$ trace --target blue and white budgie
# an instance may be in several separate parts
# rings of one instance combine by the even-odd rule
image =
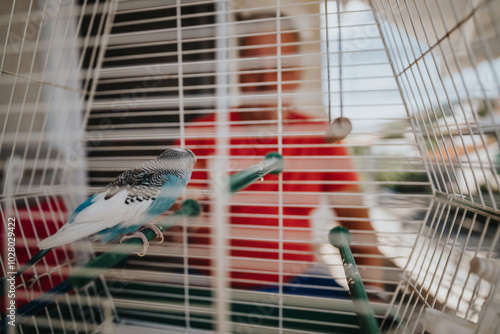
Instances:
[[[137,231],[143,226],[169,209],[181,194],[190,179],[193,168],[196,162],[196,157],[189,149],[173,148],[163,152],[156,159],[145,162],[136,167],[121,174],[112,182],[78,206],[65,223],[56,233],[40,242],[38,246],[41,250],[24,266],[17,272],[16,276],[21,274],[37,262],[53,248],[90,236],[103,242],[139,238],[143,240],[143,256],[148,246],[148,241],[142,233]],[[158,237],[163,238],[161,231],[152,224],[147,226],[154,230]]]

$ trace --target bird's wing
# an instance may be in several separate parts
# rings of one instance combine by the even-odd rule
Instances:
[[[138,201],[136,197],[133,194],[135,186],[132,189],[128,188],[123,189],[111,197],[107,198],[106,199],[107,193],[103,193],[96,195],[94,203],[81,211],[74,219],[73,223],[68,225],[87,223],[95,223],[101,226],[103,229],[112,227],[120,223],[124,223],[128,225],[129,221],[131,226],[136,221],[148,210],[155,197],[151,197],[147,200]]]
[[[63,226],[58,232],[39,243],[38,248],[45,249],[60,246],[89,236],[122,223],[125,227],[137,224],[142,224],[143,219],[152,203],[157,197],[161,190],[161,183],[158,181],[153,182],[150,180],[156,180],[158,172],[153,170],[147,172],[141,171],[139,176],[133,170],[129,170],[118,177],[114,181],[101,191],[82,204],[86,204],[84,208],[80,207],[74,211],[79,211],[76,215],[72,215],[72,220]]]
[[[163,179],[159,178],[159,171],[156,169],[145,170],[141,168],[134,168],[123,173],[119,176],[92,199],[92,204],[88,206],[75,216],[72,223],[99,223],[103,228],[101,229],[112,227],[120,223],[129,226],[134,224],[142,215],[146,213],[152,202],[158,197],[163,183]]]
[[[125,203],[129,195],[128,189],[123,189],[110,198],[106,199],[107,193],[100,193],[95,196],[93,203],[76,215],[71,223],[65,224],[58,232],[39,243],[38,248],[45,249],[55,247],[76,241],[94,234],[119,224],[133,225],[138,222],[147,211],[154,199]]]

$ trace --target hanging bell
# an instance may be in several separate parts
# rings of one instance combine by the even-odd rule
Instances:
[[[351,133],[352,129],[352,124],[348,118],[343,117],[339,117],[334,120],[330,125],[325,134],[325,141],[330,144],[336,143],[342,140]]]

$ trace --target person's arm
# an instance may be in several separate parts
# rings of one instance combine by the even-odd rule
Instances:
[[[361,254],[380,255],[379,257],[363,256],[358,259],[360,265],[366,265],[377,266],[382,263],[381,254],[376,246],[377,240],[374,230],[370,222],[369,214],[369,210],[364,207],[363,197],[356,185],[351,185],[344,188],[341,192],[333,193],[328,194],[330,205],[332,205],[340,223],[345,227],[350,230],[353,235],[353,244],[351,247],[353,254]]]
[[[377,240],[376,233],[371,224],[369,216],[369,210],[365,207],[362,194],[357,185],[350,185],[343,188],[341,191],[328,193],[329,202],[332,206],[337,216],[338,222],[343,226],[350,230],[352,237],[351,249],[357,265],[361,267],[360,270],[363,276],[363,271],[370,270],[369,279],[364,282],[367,290],[373,290],[372,287],[383,288],[383,283],[380,281],[382,277],[381,272],[384,262],[384,258],[377,246]],[[371,271],[368,267],[372,267]]]

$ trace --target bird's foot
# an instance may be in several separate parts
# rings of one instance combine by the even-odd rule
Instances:
[[[141,231],[148,228],[153,230],[155,232],[156,236],[157,237],[161,239],[159,242],[160,245],[164,240],[164,236],[163,233],[160,229],[159,227],[154,224],[149,223],[144,225],[143,226],[139,231]]]
[[[126,240],[134,238],[138,238],[142,240],[143,242],[143,248],[142,253],[137,253],[138,256],[142,257],[146,255],[148,246],[149,246],[149,242],[148,240],[143,233],[142,233],[138,231],[133,233],[132,233],[122,237],[120,240],[120,243],[124,242]]]

